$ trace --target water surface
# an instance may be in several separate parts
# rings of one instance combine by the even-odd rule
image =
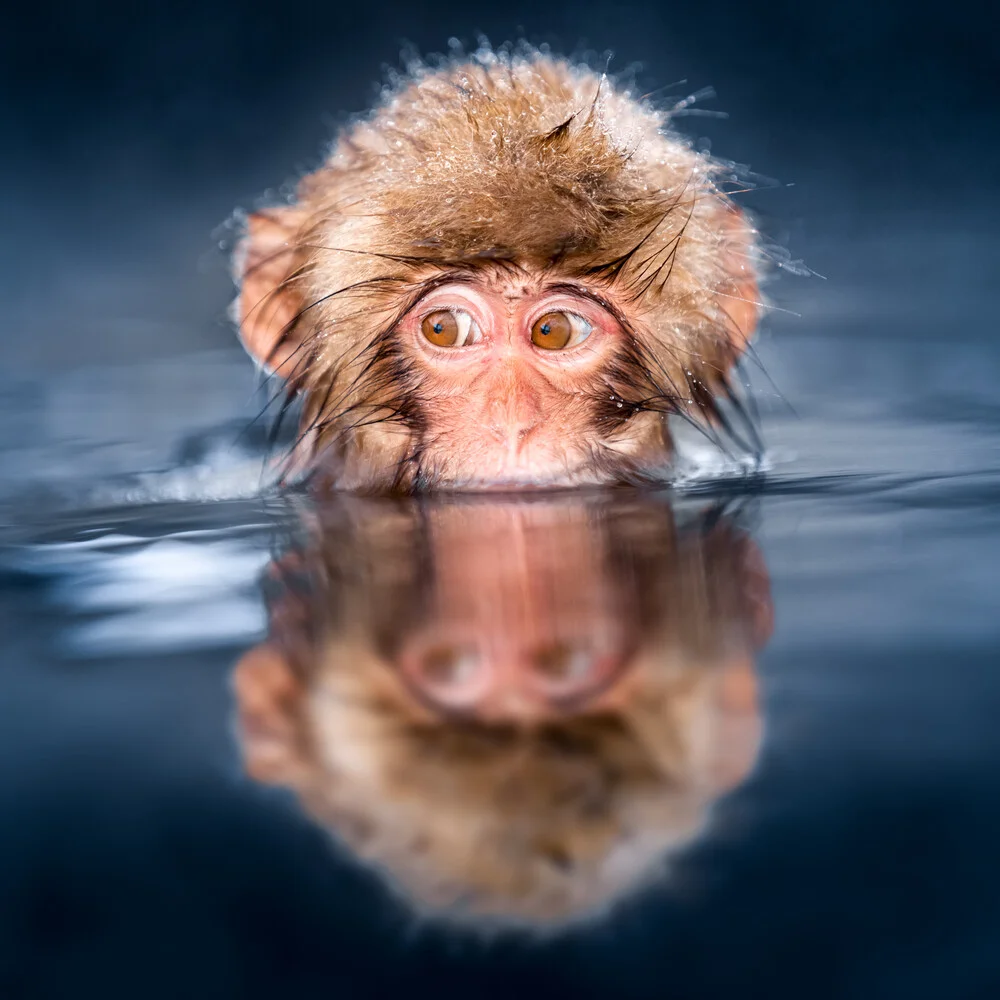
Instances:
[[[932,291],[904,276],[913,243],[901,233],[865,250],[883,268],[831,289],[813,278],[785,299],[800,317],[773,316],[758,347],[770,380],[750,368],[768,450],[762,476],[692,442],[679,487],[646,494],[413,502],[313,501],[261,492],[261,435],[245,431],[257,405],[246,361],[235,351],[50,374],[4,373],[1,400],[4,458],[0,615],[5,645],[0,686],[0,932],[4,996],[374,996],[405,988],[444,996],[953,997],[992,996],[1000,986],[1000,727],[998,576],[1000,553],[1000,343],[983,324],[986,276],[959,266]]]

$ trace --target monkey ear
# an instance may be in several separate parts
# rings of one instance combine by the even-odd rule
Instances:
[[[287,376],[286,364],[301,344],[293,327],[301,306],[301,296],[295,285],[294,274],[301,261],[296,238],[307,216],[305,210],[288,205],[248,216],[246,234],[238,248],[235,259],[235,277],[241,288],[235,308],[240,338],[248,352],[263,366]]]
[[[759,291],[753,251],[755,246],[756,232],[739,209],[731,206],[724,209],[722,247],[724,278],[716,293],[718,304],[735,362],[744,352],[757,327],[759,316]]]
[[[296,716],[295,705],[302,694],[301,685],[294,676],[287,656],[276,645],[266,642],[245,653],[234,670],[232,682],[238,709],[239,727],[245,770],[255,780],[267,783],[288,783],[301,763],[295,721]]]
[[[697,768],[701,779],[716,795],[726,792],[740,783],[752,768],[760,746],[762,723],[758,700],[758,685],[753,660],[750,655],[737,655],[722,665],[722,669],[713,679],[709,720],[709,737],[698,749]]]

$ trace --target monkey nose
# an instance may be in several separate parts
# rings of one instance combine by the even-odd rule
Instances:
[[[537,395],[530,388],[508,385],[498,385],[490,402],[487,425],[494,438],[501,444],[506,446],[511,453],[516,455],[535,430],[541,425],[543,416]]]
[[[538,419],[528,418],[511,418],[506,416],[491,424],[491,429],[497,441],[506,448],[512,456],[516,456],[535,430],[539,423]]]

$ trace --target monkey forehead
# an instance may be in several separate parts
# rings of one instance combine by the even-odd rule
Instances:
[[[522,281],[512,283],[501,282],[497,277],[493,281],[501,286],[498,289],[500,295],[506,302],[513,303],[536,292],[534,287]]]
[[[342,137],[329,162],[324,184],[313,186],[335,212],[369,212],[379,218],[386,244],[398,246],[418,241],[423,254],[445,257],[487,255],[546,260],[561,256],[619,249],[640,229],[660,222],[665,240],[690,214],[688,202],[716,194],[712,182],[714,163],[664,128],[666,118],[588,69],[538,54],[506,62],[463,64],[421,76],[386,102],[370,121],[357,126]]]

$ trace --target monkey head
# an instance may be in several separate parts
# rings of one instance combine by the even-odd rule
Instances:
[[[304,400],[299,453],[331,486],[357,491],[544,487],[634,482],[663,476],[673,450],[666,417],[677,412],[710,422],[719,418],[718,398],[731,394],[729,376],[757,322],[756,234],[724,192],[724,169],[669,129],[669,113],[659,112],[597,73],[533,50],[514,55],[482,52],[467,62],[421,71],[389,94],[371,117],[342,133],[325,164],[300,182],[294,202],[252,214],[237,258],[238,314],[243,342],[259,361],[285,379],[289,394]]]
[[[698,832],[714,799],[744,778],[755,758],[759,734],[752,653],[769,635],[771,610],[766,572],[753,541],[733,524],[701,516],[678,528],[669,506],[644,498],[612,509],[604,500],[565,497],[530,500],[395,501],[342,497],[317,515],[304,542],[281,557],[267,641],[244,656],[234,675],[246,769],[257,779],[292,787],[305,808],[343,844],[377,869],[422,914],[488,924],[552,925],[597,913],[664,870],[664,859]]]

